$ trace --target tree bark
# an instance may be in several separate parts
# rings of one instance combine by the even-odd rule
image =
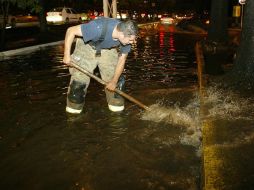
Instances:
[[[254,0],[247,0],[244,9],[243,25],[242,30],[241,36],[240,45],[237,52],[232,71],[229,74],[229,75],[233,81],[237,82],[238,84],[242,84],[248,88],[254,88],[254,24],[253,26],[254,20]]]
[[[228,0],[212,0],[211,3],[211,11],[210,24],[208,32],[208,39],[209,41],[222,42],[227,42],[228,38]]]
[[[226,55],[227,49],[228,37],[228,0],[212,0],[211,3],[211,8],[210,23],[208,31],[208,38],[205,42],[204,40],[203,46],[205,54],[205,70],[207,74],[218,75],[223,74],[224,72],[221,65],[220,60],[220,59]]]
[[[45,4],[44,0],[39,0],[39,3],[41,7],[41,9],[39,13],[40,27],[40,32],[43,33],[47,31],[46,15],[45,8]]]
[[[0,51],[4,50],[5,44],[5,28],[4,30],[3,26],[1,26],[0,31]]]
[[[1,2],[1,11],[0,13],[2,18],[0,19],[4,19],[2,21],[2,23],[0,27],[0,38],[1,36],[0,43],[0,50],[4,50],[5,46],[6,31],[5,30],[6,27],[9,14],[9,11],[10,1],[4,1],[6,2]]]

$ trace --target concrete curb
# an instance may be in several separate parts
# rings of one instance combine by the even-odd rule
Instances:
[[[48,46],[52,46],[62,44],[64,43],[64,40],[60,41],[54,42],[49,43],[36,45],[22,48],[12,50],[1,52],[0,53],[0,60],[6,59],[7,58],[11,56],[18,55],[26,53],[29,53],[40,49]]]

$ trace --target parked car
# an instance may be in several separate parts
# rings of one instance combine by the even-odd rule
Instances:
[[[30,14],[32,13],[28,13],[26,14],[10,15],[9,16],[7,25],[13,28],[17,27],[21,27],[38,26],[39,28],[40,23],[39,21],[39,17],[36,15]]]
[[[29,27],[38,26],[38,28],[40,24],[38,16],[34,15],[30,13],[21,13],[15,14],[13,13],[12,15],[8,15],[8,16],[5,28],[8,29],[8,28],[25,27]],[[4,19],[2,15],[0,15],[0,24],[3,25],[4,23]]]
[[[73,8],[63,7],[58,7],[53,9],[48,12],[47,11],[46,19],[48,24],[66,24],[70,23],[81,22],[82,20],[82,15],[78,13]]]

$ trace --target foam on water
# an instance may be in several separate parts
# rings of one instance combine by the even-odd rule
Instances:
[[[178,107],[177,106],[173,107],[166,107],[162,105],[164,104],[158,103],[150,106],[148,107],[152,110],[143,113],[141,117],[141,119],[146,120],[150,120],[156,122],[164,122],[176,124],[176,125],[193,126],[196,124],[194,120],[189,113],[188,114],[185,110]]]
[[[252,118],[251,115],[247,114],[252,108],[253,107],[251,102],[252,100],[239,97],[238,95],[232,92],[228,91],[224,91],[215,87],[210,88],[206,90],[207,95],[204,98],[204,103],[208,111],[208,113],[207,117],[213,117],[225,119],[248,119],[248,120]]]
[[[200,96],[198,93],[190,100],[186,106],[179,106],[180,104],[171,105],[167,105],[165,102],[161,101],[157,103],[150,106],[149,105],[150,111],[146,111],[141,114],[141,119],[156,122],[165,122],[172,125],[178,125],[187,128],[180,138],[181,144],[191,145],[196,147],[200,147],[201,143],[202,135],[202,119],[218,119],[233,120],[240,119],[249,120],[253,119],[253,105],[251,102],[254,100],[245,99],[241,98],[236,94],[232,92],[222,90],[215,87],[206,89],[206,95],[202,97],[202,104],[200,104]],[[201,108],[205,109],[205,114],[203,113],[201,118],[200,112]]]
[[[201,143],[201,136],[199,114],[199,102],[198,97],[194,97],[187,105],[188,106],[181,107],[176,103],[175,105],[171,106],[166,105],[166,104],[161,101],[159,103],[151,105],[150,107],[150,111],[147,111],[143,113],[142,112],[141,119],[156,122],[166,122],[166,123],[185,127],[185,131],[180,137],[180,142],[183,144],[191,145],[192,146],[199,147]]]

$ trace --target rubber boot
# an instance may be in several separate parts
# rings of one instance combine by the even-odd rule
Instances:
[[[113,111],[114,112],[119,112],[124,110],[124,98],[120,95],[114,92],[111,92],[106,89],[105,90],[105,91],[107,99],[109,110]],[[121,75],[118,82],[117,86],[117,90],[118,89],[122,91],[124,90],[125,82],[125,80],[123,76]]]
[[[78,114],[82,112],[85,100],[86,90],[85,91],[86,86],[87,85],[78,81],[73,80],[70,85],[69,88],[67,96],[67,101],[66,112],[74,114]]]

